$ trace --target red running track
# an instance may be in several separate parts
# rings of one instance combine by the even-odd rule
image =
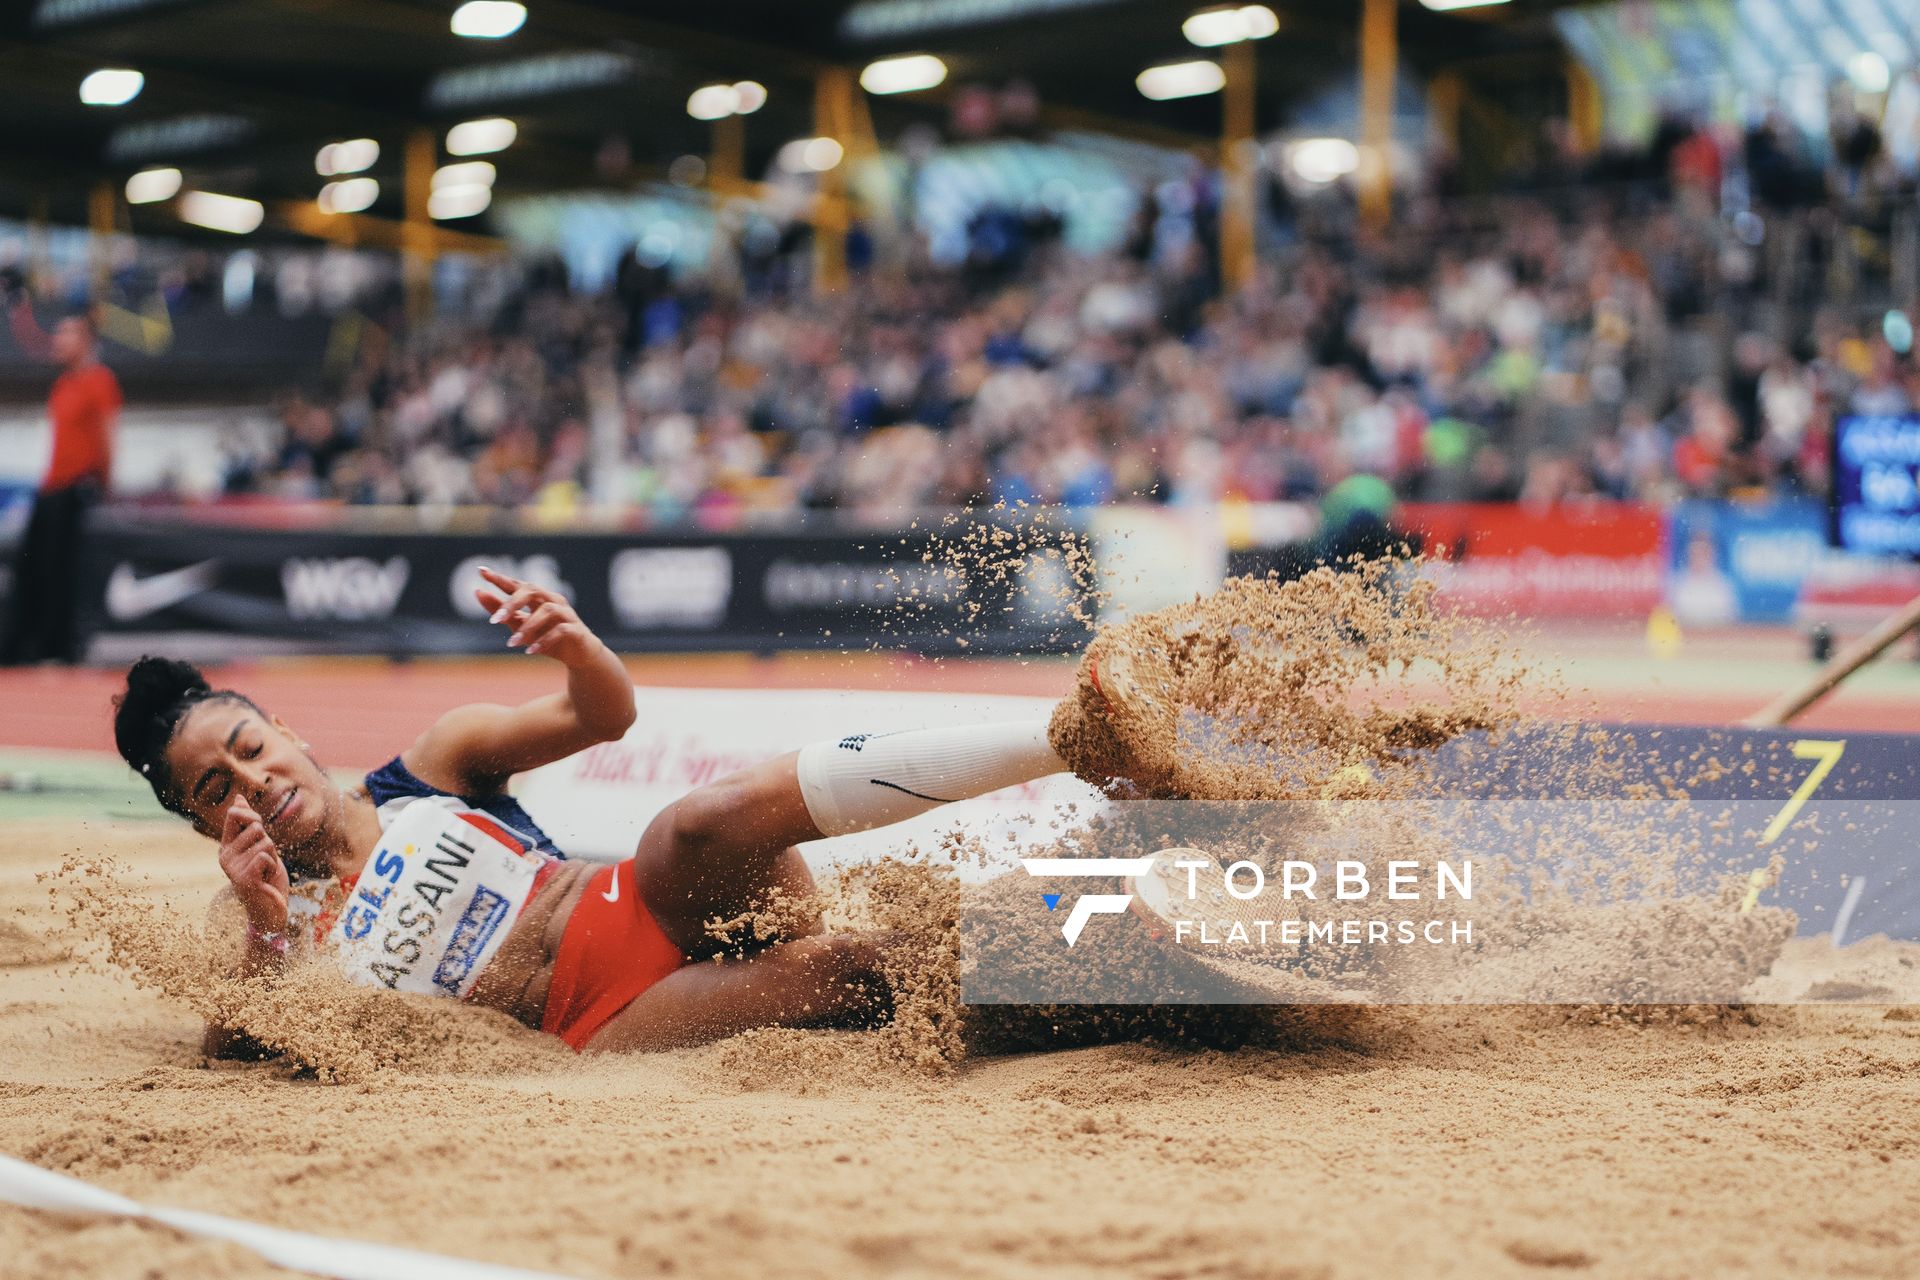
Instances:
[[[392,662],[383,658],[312,658],[236,663],[206,668],[214,687],[237,689],[296,728],[328,767],[374,768],[404,748],[442,712],[467,702],[522,702],[563,687],[559,666],[536,658],[501,657]],[[1073,665],[1064,659],[938,661],[902,655],[789,654],[770,657],[723,654],[629,659],[635,684],[678,687],[911,689],[1060,696],[1071,686]],[[123,685],[123,670],[44,667],[0,670],[0,747],[112,752],[111,700]]]
[[[275,659],[209,668],[215,686],[238,688],[296,728],[330,767],[372,768],[406,746],[443,711],[465,702],[521,702],[559,687],[559,668],[541,658],[505,657],[393,662],[380,658]],[[928,690],[1060,696],[1071,686],[1073,663],[1067,659],[924,659],[903,654],[828,654],[651,656],[627,661],[634,680],[640,685],[739,688],[829,688]],[[121,685],[122,672],[115,668],[0,670],[0,747],[112,752],[111,698]],[[1581,699],[1602,720],[1712,725],[1734,723],[1768,698],[1768,691],[1688,692],[1639,688]],[[1912,732],[1920,727],[1920,702],[1844,688],[1795,724],[1810,729]]]

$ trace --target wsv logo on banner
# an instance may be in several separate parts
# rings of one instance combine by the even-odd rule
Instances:
[[[359,621],[386,619],[395,613],[411,572],[405,557],[393,556],[381,563],[365,556],[332,558],[298,558],[286,560],[280,571],[287,612],[296,619]]]

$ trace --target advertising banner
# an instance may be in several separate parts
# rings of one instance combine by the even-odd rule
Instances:
[[[31,484],[0,482],[0,618],[4,618],[10,602],[14,558],[30,514],[35,490]]]
[[[1662,601],[1666,583],[1665,521],[1659,508],[1634,502],[1545,507],[1499,504],[1408,503],[1398,508],[1393,527],[1419,542],[1434,562],[1430,568],[1444,599],[1470,612],[1558,617],[1642,617]]]
[[[1803,588],[1826,551],[1825,511],[1814,501],[1784,499],[1768,503],[1690,502],[1681,504],[1672,514],[1667,601],[1682,625],[1713,626],[1737,622],[1780,623],[1793,621]]]
[[[366,652],[491,652],[500,642],[472,595],[483,563],[555,589],[569,598],[588,625],[618,649],[892,648],[986,652],[1072,650],[1084,642],[1087,627],[1069,614],[1074,585],[1045,533],[1023,529],[1024,560],[981,568],[948,561],[924,533],[500,533],[377,532],[346,529],[261,529],[107,512],[97,522],[89,546],[88,595],[97,628],[107,631],[207,631],[302,638],[320,648]]]

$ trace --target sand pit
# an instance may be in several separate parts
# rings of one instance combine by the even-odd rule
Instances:
[[[1140,1043],[968,1060],[942,1076],[880,1062],[853,1036],[784,1037],[629,1060],[577,1059],[507,1027],[503,1072],[469,1059],[458,1071],[387,1073],[357,1084],[322,1085],[277,1066],[205,1066],[193,1017],[116,977],[62,963],[36,876],[76,850],[111,853],[141,870],[155,898],[199,910],[219,881],[206,846],[170,824],[13,823],[0,838],[0,917],[9,923],[0,982],[0,1150],[144,1199],[578,1275],[1220,1275],[1225,1276],[1838,1274],[1904,1276],[1920,1268],[1919,982],[1911,948],[1882,943],[1861,951],[1872,973],[1847,977],[1818,942],[1795,944],[1778,974],[1800,965],[1810,983],[1873,982],[1894,1006],[1762,1008],[1715,1018],[1620,1018],[1552,1009],[1382,1010],[1272,1048],[1225,1051]],[[151,1228],[0,1210],[0,1250],[8,1277],[266,1274],[242,1252]]]
[[[1079,1011],[976,1011],[966,1054],[935,991],[886,1032],[770,1032],[650,1058],[581,1058],[499,1016],[443,1002],[428,1011],[331,999],[304,1041],[328,1070],[205,1063],[194,1012],[96,963],[110,911],[65,932],[39,878],[76,856],[118,859],[141,906],[196,922],[221,881],[209,846],[175,823],[14,821],[0,831],[0,1150],[144,1200],[574,1275],[1374,1276],[1379,1275],[1911,1275],[1920,1271],[1920,946],[1874,938],[1842,951],[1767,925],[1762,997],[1789,1005],[1332,1007],[1111,1017]],[[1203,629],[1168,672],[1182,699],[1228,727],[1201,774],[1185,748],[1152,792],[1288,798],[1303,779],[1310,804],[1345,804],[1378,788],[1416,796],[1424,780],[1414,749],[1510,717],[1523,667],[1497,651],[1498,633],[1451,629],[1410,602],[1343,617],[1263,587],[1231,604],[1256,626]],[[243,1253],[147,1227],[0,1210],[0,1256],[16,1276],[250,1275],[270,1271]],[[1654,848],[1639,880],[1598,879],[1596,899],[1657,883],[1674,858]],[[392,1033],[379,1054],[330,1053],[343,1032]],[[1538,931],[1590,960],[1597,948],[1557,927]],[[1350,714],[1340,699],[1359,685],[1373,710]],[[911,901],[905,878],[872,901]],[[1342,653],[1345,668],[1288,655]],[[1439,668],[1410,683],[1408,659]],[[1251,646],[1263,626],[1283,642]]]

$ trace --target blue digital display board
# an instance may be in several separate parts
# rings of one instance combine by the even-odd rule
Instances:
[[[1920,557],[1920,414],[1844,417],[1836,424],[1834,442],[1833,493],[1833,534],[1835,543],[1846,550],[1885,556]]]

